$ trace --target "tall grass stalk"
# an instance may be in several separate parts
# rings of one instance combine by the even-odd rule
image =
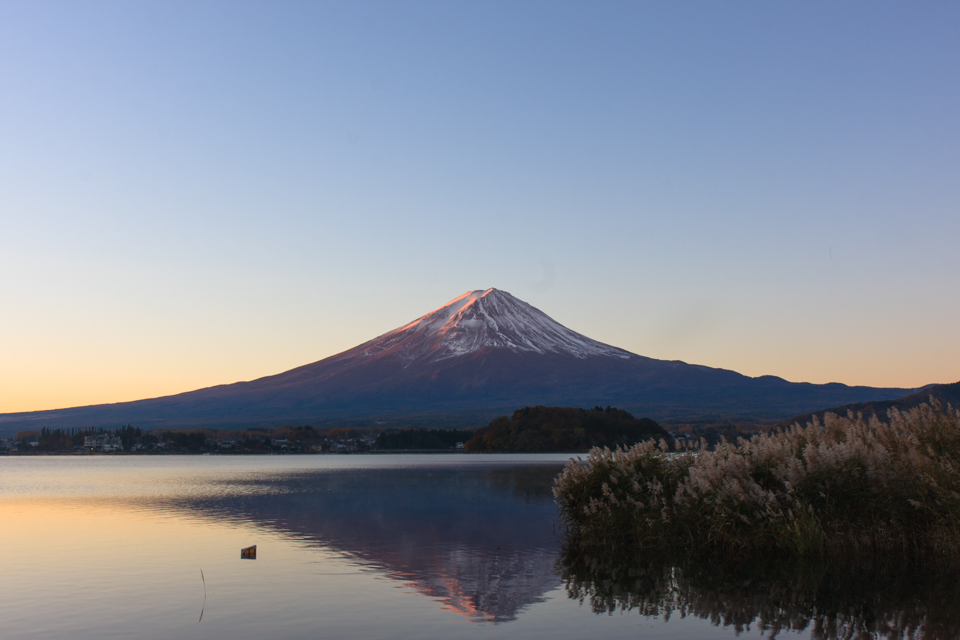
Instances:
[[[886,421],[850,414],[845,417],[829,414],[811,423],[709,448],[706,442],[672,453],[664,441],[641,443],[627,449],[592,449],[585,460],[572,460],[556,480],[554,490],[570,544],[596,552],[637,548],[652,552],[745,554],[759,551],[795,556],[821,556],[857,554],[946,555],[960,559],[960,412],[932,401],[906,412],[891,410]]]

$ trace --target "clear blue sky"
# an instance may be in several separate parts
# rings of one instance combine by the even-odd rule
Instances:
[[[0,2],[0,411],[29,410],[149,397],[270,374],[328,356],[394,328],[472,288],[504,288],[581,333],[638,353],[802,381],[901,386],[960,380],[960,3],[770,3],[270,2]]]

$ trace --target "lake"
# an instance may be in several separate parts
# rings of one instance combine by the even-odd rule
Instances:
[[[455,455],[175,456],[0,457],[0,535],[4,557],[0,573],[0,635],[5,638],[586,638],[720,638],[751,637],[830,638],[960,638],[960,595],[955,577],[918,567],[905,572],[877,565],[844,570],[817,566],[693,567],[643,565],[618,559],[562,558],[551,484],[568,455]],[[257,559],[241,559],[240,549],[257,544]]]

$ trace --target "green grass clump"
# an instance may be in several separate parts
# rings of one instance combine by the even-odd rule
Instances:
[[[637,547],[649,552],[749,554],[765,552],[802,557],[859,554],[947,555],[960,559],[960,412],[932,401],[906,412],[890,410],[887,422],[852,414],[842,417],[832,414],[808,424],[710,448],[703,442],[684,451],[670,452],[665,442],[645,442],[626,449],[592,449],[584,461],[571,461],[556,480],[554,491],[567,530],[568,545],[600,553]]]

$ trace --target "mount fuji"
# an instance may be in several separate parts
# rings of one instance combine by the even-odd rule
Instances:
[[[117,426],[128,423],[146,428],[185,427],[237,428],[289,424],[381,424],[478,425],[517,408],[539,404],[573,406],[613,405],[660,420],[779,419],[838,405],[900,398],[915,389],[854,387],[838,384],[792,383],[774,376],[749,377],[727,370],[648,358],[594,340],[563,326],[534,307],[504,291],[489,289],[468,292],[418,319],[342,353],[276,375],[164,397],[115,404],[0,415],[0,430],[58,427]]]

